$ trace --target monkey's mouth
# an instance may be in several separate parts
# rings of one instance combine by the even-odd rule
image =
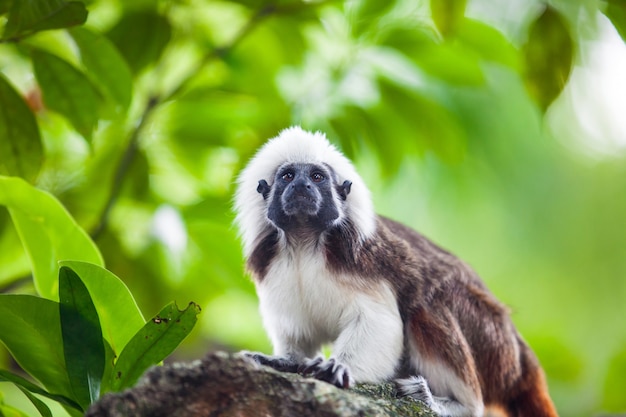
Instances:
[[[302,215],[311,216],[316,215],[319,209],[319,205],[316,199],[309,196],[303,195],[294,195],[287,201],[283,204],[283,209],[286,214],[290,216],[295,216]]]

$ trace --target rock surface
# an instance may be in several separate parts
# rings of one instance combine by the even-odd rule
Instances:
[[[200,360],[189,363],[178,363],[150,369],[134,388],[118,393],[109,393],[91,406],[86,415],[90,417],[158,417],[162,416],[175,417],[226,416],[251,417],[332,416],[365,416],[369,417],[396,416],[435,416],[419,402],[409,398],[397,399],[393,384],[362,385],[350,390],[342,390],[324,382],[294,374],[281,373],[267,367],[261,366],[240,354],[231,354],[215,352]]]

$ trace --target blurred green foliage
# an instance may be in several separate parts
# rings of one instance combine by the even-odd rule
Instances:
[[[579,123],[563,96],[574,70],[585,65],[583,50],[598,34],[598,19],[604,13],[623,37],[626,12],[623,1],[570,0],[498,2],[483,0],[310,1],[110,0],[73,1],[55,0],[0,0],[0,174],[18,176],[57,196],[81,226],[94,238],[109,270],[125,280],[146,316],[154,316],[167,301],[195,302],[203,307],[199,324],[174,357],[195,358],[216,347],[270,351],[256,308],[255,289],[244,274],[238,239],[232,226],[231,198],[236,174],[261,143],[292,123],[323,131],[356,162],[373,193],[378,211],[417,228],[473,265],[500,299],[511,305],[515,321],[545,366],[552,395],[562,415],[577,416],[626,410],[624,362],[626,335],[626,152],[591,154],[560,127]],[[0,208],[0,290],[10,293],[32,293],[31,265],[6,210]],[[4,383],[4,404],[23,406]],[[1,351],[2,368],[9,366],[7,354]]]

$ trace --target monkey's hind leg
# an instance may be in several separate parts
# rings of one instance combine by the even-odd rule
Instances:
[[[443,417],[475,417],[482,416],[482,413],[477,414],[476,410],[466,406],[451,398],[434,396],[431,391],[426,380],[423,376],[413,376],[406,379],[399,379],[395,381],[397,385],[400,396],[409,396],[422,402],[437,414]]]

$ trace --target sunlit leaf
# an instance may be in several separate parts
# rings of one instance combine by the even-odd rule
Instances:
[[[196,304],[190,303],[185,310],[178,310],[174,302],[165,307],[154,317],[137,333],[120,354],[115,366],[111,388],[116,391],[132,386],[137,380],[149,367],[158,363],[170,354],[191,331],[197,320],[200,309]]]
[[[35,407],[38,411],[42,417],[53,417],[51,412],[47,405],[29,391],[22,387],[18,386],[18,387],[22,392],[30,401]]]
[[[448,37],[454,34],[462,21],[465,13],[466,0],[430,0],[430,5],[432,18],[439,31],[444,37]]]
[[[7,207],[22,242],[30,259],[37,291],[44,297],[56,300],[58,292],[57,265],[58,261],[65,259],[81,260],[99,265],[103,265],[102,257],[97,247],[82,228],[78,225],[58,200],[50,194],[34,187],[19,178],[0,176],[0,204]]]
[[[476,52],[480,58],[487,61],[499,63],[510,67],[515,70],[519,70],[521,66],[521,59],[518,51],[503,34],[493,27],[479,21],[470,19],[465,19],[458,29],[456,38],[464,47]]]
[[[357,36],[361,34],[384,14],[388,10],[394,5],[395,1],[365,0],[351,3],[352,7],[350,15],[350,19],[353,33]]]
[[[0,156],[0,174],[17,175],[33,181],[37,175],[43,159],[43,154],[40,133],[35,117],[23,99],[5,78],[0,73]]]
[[[80,51],[81,60],[92,77],[97,82],[97,86],[102,89],[105,94],[112,99],[125,110],[129,106],[132,94],[132,75],[129,66],[115,47],[105,36],[97,34],[85,28],[74,28],[69,31]]]
[[[12,382],[22,390],[26,390],[32,393],[40,395],[58,402],[63,405],[70,407],[77,410],[81,410],[80,406],[76,402],[65,396],[50,393],[39,386],[27,380],[20,376],[5,370],[0,369],[0,381]]]
[[[62,266],[59,272],[59,290],[61,329],[62,333],[64,354],[68,377],[75,397],[84,409],[99,398],[101,382],[105,365],[105,354],[101,328],[98,314],[88,291],[78,275],[70,267]]]
[[[64,115],[85,138],[90,139],[98,118],[98,110],[100,99],[98,93],[84,74],[67,62],[55,55],[39,50],[34,50],[32,54],[33,64],[35,74],[42,91],[43,99],[47,107]]]
[[[73,396],[70,384],[66,373],[60,324],[58,303],[42,298],[28,295],[0,294],[0,339],[20,366],[27,372],[42,383],[49,391],[69,398]],[[8,378],[6,374],[2,374],[3,378]],[[30,391],[37,392],[26,386]]]
[[[441,43],[435,42],[431,35],[422,28],[416,27],[399,26],[388,29],[379,40],[382,45],[394,48],[403,53],[424,71],[434,77],[452,84],[467,85],[484,85],[484,77],[478,54],[464,47],[457,42],[451,42],[445,41]]]
[[[90,294],[97,311],[103,336],[110,344],[116,354],[120,353],[124,347],[131,339],[144,325],[145,321],[132,295],[124,283],[119,278],[109,271],[97,265],[91,263],[75,261],[60,261],[61,267],[71,268],[81,279]]]
[[[574,47],[574,43],[564,19],[553,7],[546,6],[545,11],[531,24],[528,40],[523,47],[523,53],[525,60],[525,76],[526,86],[530,94],[544,111],[560,93],[567,82],[572,67]]]
[[[129,65],[134,74],[138,73],[147,66],[158,60],[164,49],[171,37],[171,26],[167,18],[152,11],[146,10],[144,11],[132,12],[123,16],[112,29],[108,32],[107,36],[113,43]]]
[[[608,0],[608,3],[605,12],[606,15],[611,21],[617,30],[623,40],[626,42],[626,1],[622,0]]]
[[[3,402],[2,393],[1,391],[0,393],[0,416],[5,417],[31,417],[33,416],[28,416],[27,414],[16,408],[6,404]]]
[[[15,38],[39,31],[45,30],[66,28],[85,23],[88,13],[83,3],[79,1],[74,1],[66,2],[62,0],[32,0],[26,1],[14,0],[10,8],[3,38]]]

